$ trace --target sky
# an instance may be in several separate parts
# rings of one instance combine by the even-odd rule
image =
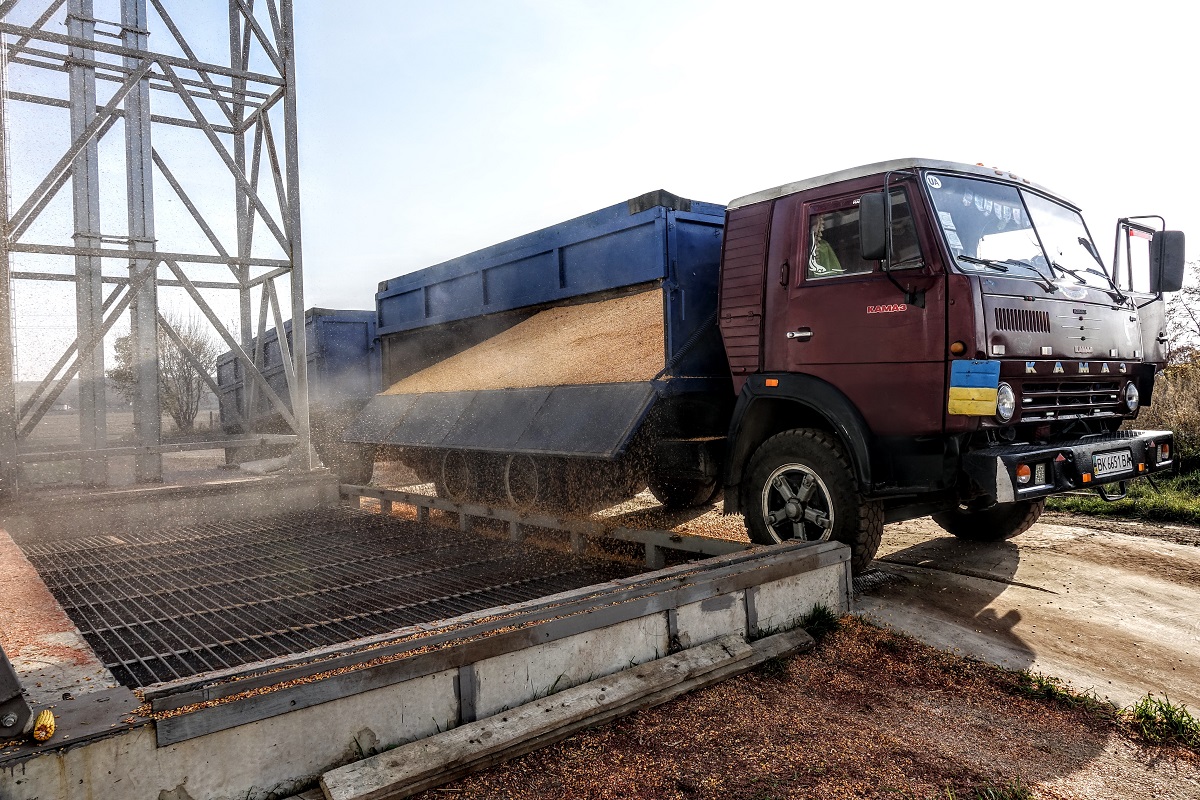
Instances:
[[[694,199],[723,203],[754,191],[861,164],[907,156],[986,164],[1024,176],[1081,206],[1102,254],[1111,254],[1117,216],[1158,213],[1188,234],[1188,259],[1200,258],[1200,201],[1194,123],[1200,71],[1194,57],[1200,10],[1190,4],[1145,2],[1134,8],[1113,3],[852,3],[546,0],[412,2],[296,0],[302,200],[307,305],[371,309],[378,282],[659,188]]]
[[[1129,5],[1012,0],[1005,3],[834,3],[690,0],[294,0],[306,307],[371,309],[379,282],[660,188],[693,199],[723,204],[749,193],[854,166],[906,156],[986,164],[1026,177],[1081,206],[1101,253],[1111,258],[1116,217],[1157,213],[1188,235],[1187,257],[1200,260],[1200,185],[1193,124],[1200,73],[1194,56],[1200,9],[1182,2]],[[228,249],[235,250],[231,176],[201,132],[156,124],[152,141]],[[14,292],[17,369],[20,379],[38,379],[74,339],[74,287],[25,281]],[[10,101],[7,110],[11,202],[17,206],[70,146],[65,110]],[[229,63],[227,4],[220,0],[162,0],[203,61]],[[119,236],[127,226],[123,127],[119,122],[100,143],[101,230]],[[156,170],[154,195],[159,250],[212,253],[206,238]],[[22,241],[66,245],[72,242],[70,191],[61,191]],[[67,97],[66,75],[10,65],[9,88]],[[73,271],[70,257],[13,254],[13,269]],[[197,313],[180,290],[163,288],[159,305],[184,315]],[[157,91],[150,102],[158,114],[190,116],[178,99]],[[20,0],[13,20],[28,25],[51,0]],[[236,329],[236,292],[211,300],[219,316]],[[151,49],[177,51],[152,11]],[[254,254],[271,259],[283,255],[259,226]],[[94,0],[97,18],[117,19],[118,0]],[[112,329],[106,348],[129,328],[123,319]],[[192,278],[228,279],[222,266]],[[250,68],[271,72],[260,50]],[[115,258],[104,269],[123,271]],[[114,90],[104,83],[100,103]]]

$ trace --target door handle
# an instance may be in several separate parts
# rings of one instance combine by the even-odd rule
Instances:
[[[786,338],[790,340],[796,340],[805,341],[810,340],[813,336],[813,331],[806,326],[794,331],[788,331],[786,334]]]

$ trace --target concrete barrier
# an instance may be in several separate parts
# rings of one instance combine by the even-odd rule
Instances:
[[[53,746],[0,759],[0,797],[10,800],[61,798],[73,800],[200,800],[263,800],[305,790],[331,769],[646,662],[732,634],[751,641],[789,627],[818,603],[839,614],[849,611],[851,584],[848,547],[831,542],[760,548],[673,567],[614,582],[395,633],[343,649],[273,664],[266,674],[262,665],[147,691],[147,698],[165,718],[117,724],[108,735],[55,750]]]

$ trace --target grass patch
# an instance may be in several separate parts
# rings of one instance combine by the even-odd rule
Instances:
[[[1060,679],[1027,671],[1013,672],[1015,679],[1015,689],[1018,694],[1032,699],[1046,701],[1075,710],[1080,710],[1107,718],[1123,727],[1135,737],[1151,744],[1181,746],[1200,752],[1200,721],[1182,704],[1172,703],[1165,695],[1161,698],[1149,693],[1136,703],[1123,709],[1111,701],[1097,696],[1094,690],[1077,691]]]
[[[818,644],[828,635],[838,630],[840,626],[840,621],[837,615],[823,604],[817,604],[799,620],[799,627],[803,628]]]
[[[1138,736],[1153,744],[1171,744],[1180,745],[1200,751],[1200,721],[1193,716],[1184,705],[1171,703],[1165,695],[1162,699],[1149,694],[1123,712],[1128,724],[1132,726]]]
[[[1045,700],[1067,708],[1086,711],[1108,717],[1115,717],[1120,711],[1119,707],[1110,701],[1099,697],[1092,688],[1081,692],[1074,689],[1061,679],[1025,670],[1016,672],[1016,691],[1023,696],[1039,700]]]
[[[1200,525],[1200,470],[1173,476],[1154,477],[1158,490],[1145,478],[1130,482],[1126,499],[1114,502],[1104,501],[1098,494],[1076,495],[1061,495],[1047,498],[1046,509],[1054,511],[1113,517],[1138,518],[1154,521]]]
[[[970,800],[1031,800],[1034,796],[1031,790],[1022,784],[1018,778],[1003,786],[996,786],[990,785],[975,789],[969,796]]]

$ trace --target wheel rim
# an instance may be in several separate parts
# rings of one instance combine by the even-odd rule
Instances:
[[[815,542],[829,540],[835,521],[835,514],[827,486],[815,471],[803,464],[783,464],[771,473],[762,490],[761,511],[767,531],[776,542],[794,540]]]
[[[467,498],[471,492],[473,480],[473,474],[465,454],[457,451],[450,451],[445,454],[442,463],[442,484],[445,488],[449,499],[456,501],[461,501]]]
[[[508,457],[505,467],[504,478],[505,491],[510,504],[519,509],[529,509],[539,500],[540,485],[538,471],[536,462],[529,455],[512,455]]]

